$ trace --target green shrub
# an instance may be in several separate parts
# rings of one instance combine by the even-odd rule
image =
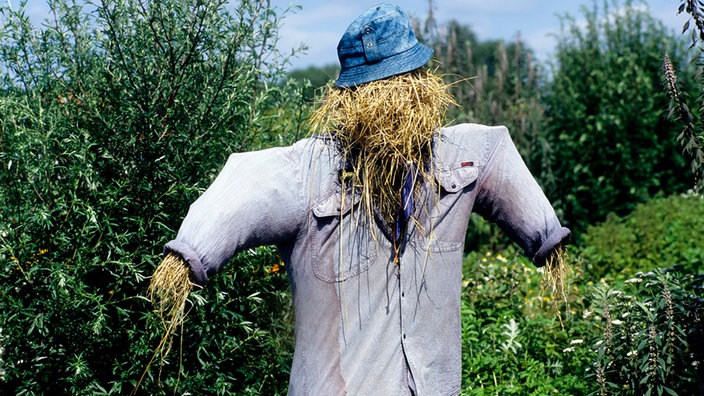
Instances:
[[[0,6],[0,270],[0,394],[126,394],[136,388],[162,335],[159,323],[144,295],[149,276],[160,260],[162,245],[173,237],[191,202],[208,186],[231,152],[282,144],[306,134],[302,87],[293,81],[279,85],[285,60],[274,49],[278,16],[267,1],[241,1],[231,6],[219,0],[193,2],[184,0],[87,2],[58,0],[49,2],[52,16],[39,28],[31,25],[22,7]],[[193,294],[191,315],[161,368],[158,356],[145,374],[139,393],[154,395],[179,392],[276,394],[285,392],[292,349],[285,277],[264,272],[279,260],[270,248],[243,252],[209,288]]]
[[[611,216],[603,223],[589,227],[584,235],[578,253],[585,263],[586,276],[593,281],[606,276],[624,279],[632,276],[639,271],[647,271],[679,264],[689,273],[697,273],[704,270],[704,231],[704,200],[699,195],[678,195],[651,200],[647,203],[638,205],[633,212],[622,218]]]
[[[638,203],[645,202],[663,192],[680,193],[691,187],[691,174],[675,140],[682,129],[667,118],[668,99],[662,89],[662,56],[670,52],[674,64],[683,67],[682,76],[690,80],[693,70],[686,68],[688,56],[686,49],[664,26],[633,0],[592,1],[593,6],[581,8],[583,18],[564,17],[563,31],[558,37],[553,75],[545,94],[549,153],[544,158],[546,172],[538,176],[565,223],[572,229],[577,240],[590,224],[603,221],[610,212],[622,216],[631,212]]]
[[[571,283],[568,288],[568,303],[557,305],[562,307],[560,315],[555,314],[553,298],[542,290],[542,274],[511,248],[499,253],[469,253],[464,264],[464,292],[462,302],[463,344],[463,395],[516,394],[527,395],[566,394],[574,395],[587,393],[594,386],[585,380],[585,369],[592,358],[592,352],[586,349],[574,348],[591,336],[589,324],[581,319],[583,307],[581,288],[577,276],[570,278]],[[575,274],[579,275],[579,268],[575,268]]]
[[[591,312],[586,315],[601,332],[598,336],[590,340],[589,347],[597,354],[588,377],[599,385],[594,394],[604,395],[616,393],[626,395],[694,395],[704,393],[704,351],[701,340],[704,335],[704,300],[702,296],[702,284],[704,277],[681,272],[681,268],[640,273],[626,281],[622,291],[601,285],[594,290]]]

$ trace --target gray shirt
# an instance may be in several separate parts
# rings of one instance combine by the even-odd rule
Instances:
[[[323,137],[304,139],[291,146],[232,155],[214,182],[190,209],[175,238],[164,249],[179,253],[188,261],[197,282],[203,284],[238,252],[249,247],[277,244],[289,274],[295,313],[295,349],[289,388],[290,395],[407,395],[452,395],[460,392],[461,370],[461,335],[460,304],[463,246],[470,214],[473,210],[499,225],[537,266],[542,264],[551,251],[569,236],[569,230],[561,226],[550,203],[526,167],[505,128],[463,124],[441,130],[434,139],[434,184],[423,180],[400,254],[399,263],[395,265],[393,245],[385,228],[362,212],[359,193],[340,187],[341,159],[331,139]]]

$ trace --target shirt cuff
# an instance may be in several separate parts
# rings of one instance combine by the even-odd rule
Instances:
[[[188,264],[196,284],[200,286],[205,286],[209,280],[205,269],[201,261],[195,251],[189,246],[181,242],[174,240],[172,240],[165,245],[164,250],[164,254],[168,254],[169,252],[173,252],[181,256]]]
[[[533,263],[538,267],[544,266],[550,254],[559,246],[565,243],[569,239],[571,232],[567,227],[559,227],[550,234],[548,238],[544,241],[539,249],[532,259]]]

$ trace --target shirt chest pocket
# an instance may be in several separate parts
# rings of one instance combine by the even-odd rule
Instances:
[[[336,191],[330,196],[323,198],[314,206],[311,227],[312,232],[313,264],[313,271],[318,278],[326,282],[340,282],[359,275],[368,270],[371,264],[376,257],[376,245],[368,224],[370,219],[363,212],[359,203],[361,199],[360,194],[344,193]]]
[[[438,164],[436,171],[436,179],[446,193],[457,193],[470,185],[476,181],[478,177],[478,170],[473,161],[463,162],[459,167],[452,168],[442,164]]]

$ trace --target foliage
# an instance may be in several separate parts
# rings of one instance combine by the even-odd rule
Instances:
[[[695,116],[690,109],[691,107],[687,102],[687,92],[678,79],[677,73],[669,55],[665,54],[664,60],[665,74],[665,87],[670,99],[670,116],[682,124],[683,129],[677,140],[683,148],[685,153],[691,161],[691,170],[694,175],[694,185],[695,191],[701,191],[704,181],[704,134],[701,127],[702,126],[701,117]],[[701,67],[701,60],[704,50],[698,40],[704,40],[704,4],[698,1],[688,0],[682,0],[678,10],[678,15],[684,11],[692,17],[683,25],[683,34],[691,29],[691,41],[690,50],[694,53],[693,58]],[[704,82],[700,74],[697,85],[698,89],[694,92],[699,92],[696,98],[699,105],[697,109],[699,114],[704,110],[704,98],[701,87]],[[696,23],[690,28],[692,19]]]
[[[321,67],[311,66],[307,68],[294,70],[288,73],[288,78],[310,83],[305,87],[303,95],[307,101],[312,102],[322,96],[320,89],[336,79],[340,68],[338,64],[332,64]]]
[[[635,6],[631,0],[606,2],[600,10],[597,6],[581,9],[586,22],[584,28],[573,17],[565,16],[562,33],[558,38],[555,70],[545,98],[547,107],[550,156],[546,159],[554,177],[542,177],[547,193],[577,236],[590,224],[604,220],[608,213],[625,214],[631,211],[637,203],[644,202],[662,191],[668,194],[683,192],[688,188],[690,177],[676,143],[677,129],[665,114],[667,99],[661,88],[662,54],[670,53],[675,64],[686,64],[686,52],[667,32],[663,25]]]
[[[510,248],[498,253],[468,254],[464,264],[464,292],[462,302],[463,344],[463,394],[471,395],[502,394],[592,394],[596,395],[701,394],[704,377],[704,352],[700,341],[704,334],[704,301],[701,274],[693,274],[680,266],[638,273],[624,282],[607,277],[595,282],[585,280],[583,270],[585,262],[581,257],[572,260],[573,273],[569,279],[567,300],[558,302],[564,327],[560,323],[554,309],[552,296],[546,295],[541,284],[541,274]]]
[[[700,195],[686,195],[655,199],[647,203],[638,205],[633,212],[622,218],[611,216],[603,223],[589,227],[583,237],[583,242],[578,249],[578,253],[585,264],[585,272],[588,279],[594,281],[606,276],[622,280],[632,276],[639,271],[650,271],[658,267],[667,267],[677,264],[689,273],[698,273],[704,271],[704,225],[701,220],[704,216],[704,201]]]
[[[590,328],[580,321],[583,304],[579,280],[580,269],[576,266],[568,291],[568,303],[554,300],[542,290],[542,274],[510,248],[499,253],[469,254],[464,261],[464,292],[462,302],[463,348],[463,395],[501,394],[541,395],[550,394],[585,394],[593,388],[585,379],[585,369],[592,358],[592,351],[574,348],[591,335]],[[551,307],[559,307],[565,320],[565,326],[561,327],[559,318]]]
[[[589,377],[598,384],[598,390],[592,394],[604,395],[616,393],[624,395],[694,395],[704,393],[704,351],[701,340],[704,335],[704,300],[702,296],[702,275],[692,275],[678,268],[637,274],[627,281],[623,290],[610,289],[603,284],[593,291],[593,304],[587,316],[600,330],[599,336],[591,340],[590,346],[596,354]]]
[[[50,1],[51,15],[40,28],[32,26],[23,8],[1,7],[0,56],[0,241],[0,350],[0,388],[12,394],[60,394],[128,393],[135,388],[159,339],[158,322],[144,296],[147,278],[161,257],[161,246],[173,236],[189,205],[210,183],[231,152],[287,143],[304,134],[306,111],[300,86],[293,81],[280,85],[285,60],[275,52],[278,17],[267,1],[241,1],[231,7],[221,0],[140,2],[105,0],[97,4],[60,0]],[[212,287],[192,295],[193,309],[177,345],[160,370],[157,360],[146,373],[139,392],[155,394],[212,387],[212,393],[280,393],[285,392],[291,340],[284,276],[265,274],[263,267],[279,261],[269,248],[243,253]]]

